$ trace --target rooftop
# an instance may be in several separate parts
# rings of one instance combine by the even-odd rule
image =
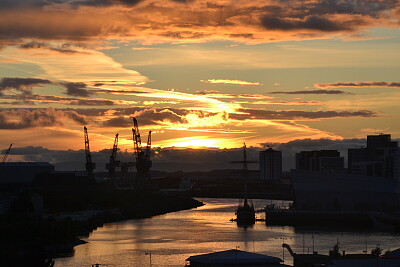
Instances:
[[[222,251],[211,253],[193,256],[190,257],[186,260],[194,263],[211,264],[219,264],[223,265],[230,264],[241,264],[239,265],[248,264],[273,264],[278,265],[283,261],[279,258],[260,254],[243,251],[239,250],[232,249],[230,250]]]

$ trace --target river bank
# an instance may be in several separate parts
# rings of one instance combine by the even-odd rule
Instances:
[[[135,219],[149,218],[153,216],[197,207],[203,204],[189,197],[179,196],[167,196],[159,192],[139,192],[132,190],[118,190],[102,185],[86,188],[81,187],[67,188],[30,188],[20,195],[7,213],[0,218],[0,266],[49,266],[49,259],[62,255],[72,254],[74,246],[86,243],[77,237],[86,237],[94,230],[106,223]]]
[[[89,242],[75,247],[73,256],[54,259],[57,267],[89,266],[96,263],[117,267],[134,266],[149,266],[149,252],[152,256],[152,266],[163,267],[180,267],[185,266],[185,260],[190,256],[237,248],[244,251],[254,252],[281,258],[285,260],[285,264],[292,264],[293,257],[286,251],[282,251],[282,242],[289,244],[295,253],[299,254],[317,251],[321,254],[327,254],[339,240],[341,250],[346,250],[346,254],[362,254],[365,249],[368,253],[379,244],[383,251],[397,249],[400,239],[399,234],[395,233],[344,229],[335,230],[331,229],[293,227],[289,226],[272,226],[258,220],[251,228],[238,227],[236,222],[229,221],[234,215],[239,199],[230,199],[202,198],[198,200],[206,204],[199,208],[169,213],[147,219],[131,220],[105,224],[92,232],[89,236],[81,239]],[[253,201],[256,208],[261,208],[271,204],[287,206],[290,202],[258,199]]]

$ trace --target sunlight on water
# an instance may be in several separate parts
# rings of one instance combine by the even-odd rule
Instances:
[[[74,257],[56,259],[56,266],[89,266],[96,263],[112,266],[149,266],[150,256],[144,253],[152,253],[152,266],[185,266],[185,261],[189,256],[236,248],[247,251],[260,253],[283,258],[286,264],[292,264],[292,259],[288,252],[282,250],[282,242],[288,243],[296,253],[312,252],[312,236],[314,236],[314,246],[316,251],[327,254],[339,238],[341,250],[345,250],[349,253],[361,253],[365,248],[365,239],[369,244],[367,248],[369,252],[379,243],[384,250],[389,248],[394,249],[400,247],[400,236],[387,233],[344,232],[300,230],[292,227],[268,226],[264,222],[258,221],[253,227],[245,229],[237,226],[235,222],[229,220],[235,216],[235,210],[238,203],[238,199],[199,199],[207,204],[196,209],[166,214],[147,219],[125,221],[107,224],[90,234],[89,238],[82,238],[89,243],[75,247]],[[264,200],[254,200],[255,209],[262,209],[266,204],[288,205],[288,202]],[[263,213],[257,216],[264,217]]]

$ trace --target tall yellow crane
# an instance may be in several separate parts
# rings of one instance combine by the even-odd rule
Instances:
[[[115,137],[112,152],[110,158],[110,162],[106,166],[109,172],[109,177],[111,180],[115,180],[115,170],[118,165],[121,162],[117,161],[118,142],[118,138],[119,134],[117,133]]]
[[[144,149],[142,148],[140,132],[139,131],[138,123],[135,117],[133,117],[134,128],[132,128],[133,137],[134,145],[134,153],[136,161],[137,176],[135,185],[137,189],[141,189],[145,188],[149,186],[150,176],[150,170],[152,166],[152,162],[150,158],[151,152],[151,130],[149,133],[146,148]]]
[[[94,179],[94,175],[95,163],[92,162],[91,154],[90,151],[89,140],[88,131],[85,125],[84,128],[84,134],[85,146],[85,150],[86,162],[85,167],[89,177]]]
[[[5,163],[7,159],[10,152],[11,148],[13,144],[11,143],[9,147],[4,155],[3,160],[2,158],[2,163]]]

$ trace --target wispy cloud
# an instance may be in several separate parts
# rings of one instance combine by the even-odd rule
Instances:
[[[269,94],[351,94],[344,91],[338,90],[302,90],[300,91],[279,91],[269,92]],[[327,87],[320,87],[323,88],[329,88]]]
[[[298,102],[292,101],[256,101],[252,102],[246,102],[250,104],[263,105],[296,105],[294,106],[301,105],[323,105],[324,103],[317,101],[296,101]]]
[[[223,84],[240,85],[254,85],[258,86],[263,84],[259,82],[250,82],[241,80],[237,80],[221,79],[209,79],[207,80],[202,80],[200,81],[204,83],[219,84]]]
[[[136,71],[125,69],[122,65],[103,53],[90,49],[79,47],[72,47],[82,53],[75,53],[71,54],[55,52],[46,47],[42,47],[35,49],[26,49],[15,47],[8,47],[2,50],[2,57],[15,60],[21,63],[27,63],[36,64],[46,72],[42,75],[49,79],[62,81],[77,82],[81,82],[86,83],[96,81],[111,82],[116,81],[128,84],[142,85],[148,81],[147,77],[142,75]]]
[[[219,112],[224,111],[229,112],[233,112],[235,109],[240,107],[240,105],[233,103],[227,103],[214,98],[205,96],[179,92],[171,90],[170,91],[141,87],[137,87],[109,86],[107,87],[102,87],[102,89],[94,90],[96,93],[124,95],[131,95],[159,99],[157,98],[167,99],[171,99],[190,102],[195,107],[206,111],[215,112]]]
[[[138,51],[153,50],[156,48],[152,47],[132,47],[132,50]]]
[[[241,120],[257,119],[274,120],[305,120],[322,119],[337,118],[360,117],[376,117],[380,115],[375,112],[369,110],[349,111],[311,111],[289,110],[281,110],[277,111],[262,109],[245,109],[244,108],[236,110],[241,113],[230,114],[230,118]]]
[[[1,95],[0,99],[9,100],[15,100],[11,102],[3,102],[2,105],[13,105],[17,104],[21,105],[32,104],[49,104],[49,103],[70,105],[79,106],[107,106],[122,105],[126,105],[139,104],[135,101],[123,100],[113,100],[98,98],[85,99],[79,98],[64,97],[52,95],[28,94],[8,94],[6,95]]]
[[[345,82],[325,83],[318,83],[314,84],[314,87],[319,88],[328,88],[349,87],[389,87],[400,88],[400,82],[394,82],[374,81],[367,81],[363,82]]]
[[[218,91],[212,90],[208,90],[210,91],[196,91],[197,96],[198,95],[201,95],[218,98],[239,98],[258,99],[270,99],[274,97],[272,97],[259,94],[227,94],[221,93]]]

